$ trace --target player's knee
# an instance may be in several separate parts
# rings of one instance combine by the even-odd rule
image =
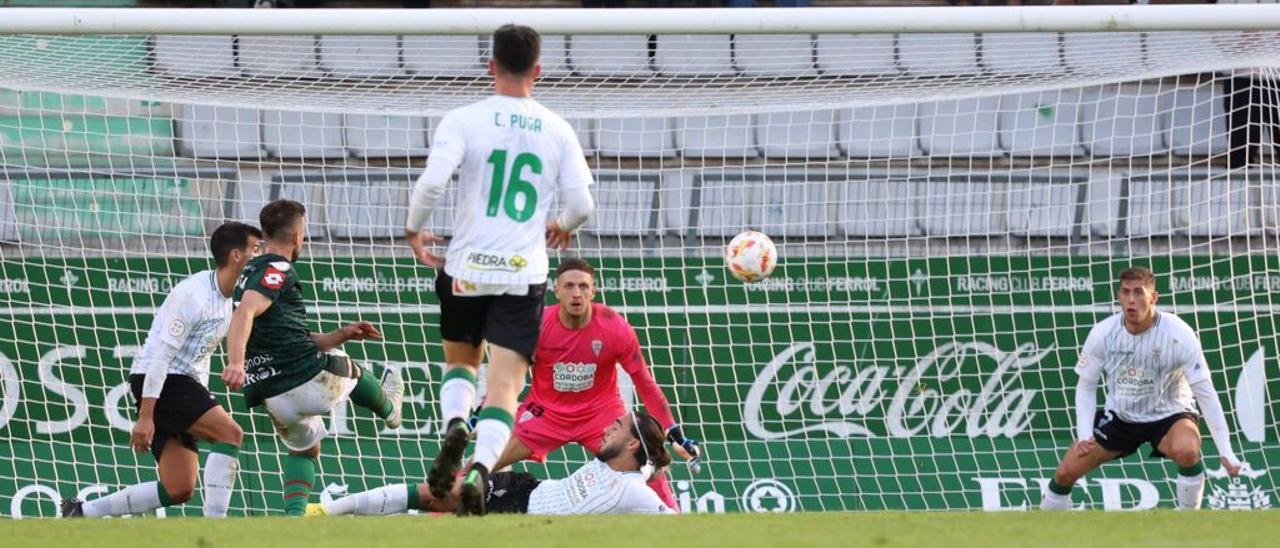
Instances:
[[[195,487],[194,483],[189,484],[183,484],[171,486],[166,485],[165,489],[170,499],[173,504],[182,504],[187,502],[193,497]]]
[[[239,447],[243,444],[244,431],[236,422],[231,422],[219,429],[218,438],[212,441],[219,443],[225,443]]]
[[[239,425],[233,422],[228,433],[229,438],[227,442],[238,447],[242,446],[244,435],[244,431]]]
[[[1179,447],[1174,449],[1169,456],[1177,465],[1184,468],[1193,466],[1199,462],[1201,458],[1200,452],[1198,448],[1193,446],[1188,446],[1184,447]]]

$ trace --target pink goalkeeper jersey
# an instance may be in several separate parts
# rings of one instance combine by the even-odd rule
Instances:
[[[581,329],[568,329],[558,318],[559,304],[545,309],[541,335],[537,345],[530,398],[560,419],[586,421],[606,416],[612,420],[625,412],[617,383],[617,364],[621,364],[632,380],[647,412],[656,418],[665,429],[675,425],[668,403],[654,379],[645,361],[634,329],[625,318],[604,304],[592,303],[593,311],[589,324]]]

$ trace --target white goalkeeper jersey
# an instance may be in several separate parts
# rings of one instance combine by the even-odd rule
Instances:
[[[173,288],[156,314],[142,349],[133,362],[130,374],[145,374],[149,371],[188,375],[207,387],[211,355],[226,335],[232,314],[232,299],[222,294],[217,284],[215,271],[209,270],[191,275]],[[158,394],[149,394],[144,391],[143,397],[158,397]]]
[[[530,495],[527,513],[549,515],[611,514],[663,514],[674,513],[645,482],[640,472],[616,472],[600,459],[593,459],[564,480],[548,480],[540,482]]]
[[[548,265],[545,243],[548,212],[558,192],[591,185],[593,180],[574,129],[562,118],[533,99],[496,95],[447,113],[435,131],[428,163],[439,162],[454,169],[461,167],[452,238],[446,256],[445,272],[454,278],[480,284],[545,284]]]
[[[1156,321],[1150,329],[1135,335],[1125,328],[1122,314],[1113,315],[1096,324],[1088,335],[1075,369],[1084,380],[1105,377],[1105,409],[1128,422],[1153,422],[1180,412],[1198,412],[1190,385],[1209,377],[1208,366],[1199,340],[1192,328],[1174,314],[1157,311]]]

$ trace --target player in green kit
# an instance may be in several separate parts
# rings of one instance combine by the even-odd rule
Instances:
[[[314,483],[321,442],[327,434],[323,418],[348,395],[354,404],[372,411],[392,429],[400,425],[404,385],[396,370],[386,370],[380,383],[368,371],[336,349],[349,340],[381,340],[381,334],[370,322],[358,321],[328,333],[316,334],[307,329],[303,288],[293,264],[299,257],[305,236],[305,209],[300,203],[281,199],[267,204],[260,213],[260,223],[266,238],[266,252],[249,262],[238,280],[233,297],[236,306],[227,335],[229,360],[222,377],[229,389],[243,389],[248,407],[264,406],[289,453],[285,458],[283,483],[284,509],[287,515],[303,515]]]

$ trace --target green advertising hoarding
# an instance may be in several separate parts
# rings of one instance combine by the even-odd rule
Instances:
[[[599,259],[600,299],[622,310],[636,327],[658,380],[689,434],[703,441],[709,458],[700,475],[673,466],[674,489],[685,511],[793,511],[887,509],[1023,509],[1039,505],[1039,492],[1073,435],[1072,393],[1076,352],[1093,323],[1109,314],[1112,275],[1127,263],[1088,257],[1009,258],[971,256],[940,259],[811,259],[788,261],[766,282],[748,286],[727,280],[719,261],[683,258]],[[132,407],[125,390],[128,368],[166,291],[187,274],[209,266],[203,258],[58,260],[0,259],[0,291],[8,307],[0,315],[0,515],[52,515],[57,497],[100,492],[154,477],[150,456],[133,456],[126,447]],[[321,478],[328,496],[393,482],[421,480],[437,444],[435,391],[442,360],[431,274],[405,260],[363,258],[305,258],[298,264],[318,330],[359,318],[378,322],[388,340],[346,346],[354,358],[403,370],[409,381],[405,426],[398,432],[380,431],[369,418],[344,408],[329,421],[334,438],[325,442]],[[1160,276],[1161,306],[1178,312],[1199,331],[1248,474],[1233,480],[1217,476],[1216,451],[1206,435],[1209,507],[1268,507],[1277,493],[1269,468],[1280,461],[1268,376],[1275,376],[1276,328],[1271,298],[1280,288],[1275,257],[1166,257],[1150,262]],[[1173,468],[1165,461],[1135,457],[1104,467],[1081,483],[1074,500],[1091,508],[1123,509],[1173,506]],[[235,416],[249,432],[233,511],[260,514],[278,508],[280,446],[261,410],[245,411],[239,395],[228,395]],[[560,478],[587,456],[571,448],[535,474]],[[168,514],[197,514],[198,500]]]

